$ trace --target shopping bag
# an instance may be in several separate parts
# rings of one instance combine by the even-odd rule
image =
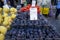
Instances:
[[[4,8],[8,8],[9,10],[9,6],[7,4],[2,7]]]
[[[49,13],[49,8],[43,8],[42,12],[43,10],[43,14],[48,15]]]

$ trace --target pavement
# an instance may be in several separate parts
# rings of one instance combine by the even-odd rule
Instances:
[[[55,19],[55,14],[51,17],[46,17],[46,18],[50,23],[52,25],[55,27],[57,32],[60,33],[60,16],[59,14],[58,19]]]
[[[53,6],[52,6],[51,10],[52,8],[51,12],[52,16],[50,17],[46,17],[46,18],[50,23],[52,25],[55,27],[57,32],[60,33],[60,16],[59,14],[58,19],[55,19],[56,8],[57,7]]]

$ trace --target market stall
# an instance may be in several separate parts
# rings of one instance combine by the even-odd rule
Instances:
[[[60,34],[56,31],[55,27],[53,25],[51,25],[48,20],[46,20],[46,18],[41,14],[44,13],[44,14],[48,14],[49,11],[49,8],[48,9],[46,5],[44,5],[42,6],[43,8],[40,7],[40,6],[37,5],[35,0],[34,1],[32,1],[32,5],[31,4],[28,4],[27,6],[20,8],[20,10],[17,11],[16,8],[14,8],[13,7],[9,9],[6,8],[3,8],[4,9],[0,8],[0,40],[59,40],[60,37]],[[43,12],[41,12],[42,10]],[[41,10],[41,9],[43,9]],[[46,3],[46,2],[45,2]],[[45,7],[44,7],[45,6]]]
[[[37,7],[35,7],[35,5],[33,5],[34,7],[32,7],[32,11],[31,11],[31,6],[27,7],[28,9],[26,9],[26,7],[23,8],[22,9],[20,9],[20,12],[19,11],[17,15],[13,22],[12,22],[12,24],[11,24],[11,30],[8,30],[6,34],[5,40],[56,40],[56,39],[60,38],[60,35],[55,31],[57,29],[54,29],[54,26],[51,25],[42,14],[39,13],[37,9],[35,9],[35,8],[37,8]],[[36,16],[37,18],[34,17]],[[34,8],[35,10],[33,10]],[[34,15],[35,13],[36,15]],[[34,15],[33,17],[32,15]],[[31,14],[33,14],[31,15]],[[35,3],[35,2],[34,2]],[[37,11],[36,10],[37,10]],[[36,13],[37,13],[37,14]],[[32,19],[31,18],[32,18]]]

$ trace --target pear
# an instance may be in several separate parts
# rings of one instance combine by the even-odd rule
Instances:
[[[11,14],[15,14],[15,12],[10,12]]]
[[[8,16],[4,18],[4,21],[8,21],[9,20]]]
[[[6,26],[11,24],[12,20],[13,19],[9,16],[5,17],[4,20],[3,25],[5,25]]]
[[[3,8],[3,12],[8,14],[9,13],[9,9],[7,8]]]
[[[0,18],[2,18],[2,15],[0,13]]]
[[[17,9],[15,7],[14,9],[15,15],[17,13]]]
[[[10,25],[11,25],[12,19],[9,15],[8,19],[9,18],[8,20],[9,24]]]
[[[12,14],[16,14],[17,13],[17,9],[13,7],[10,9],[10,13]]]
[[[9,22],[9,24],[10,26],[12,22]]]
[[[10,25],[6,26],[7,29],[9,30],[10,29]]]
[[[11,16],[8,16],[9,20],[9,22],[12,22],[12,20]]]
[[[7,30],[7,28],[3,26],[0,26],[0,31],[2,34],[6,34]]]
[[[14,12],[14,7],[12,7],[11,9],[10,7],[10,12]]]
[[[9,22],[8,21],[4,21],[3,24],[5,26],[9,25]]]
[[[4,18],[8,16],[7,12],[6,14],[5,12],[3,16]]]
[[[14,14],[12,14],[11,17],[13,19],[15,19],[16,15]]]
[[[4,35],[2,34],[0,34],[0,40],[4,40]]]
[[[3,19],[1,14],[0,16],[0,24],[2,24]]]
[[[2,18],[0,18],[0,24],[2,24]]]
[[[4,18],[4,21],[12,22],[12,20],[11,16],[8,16]]]
[[[2,8],[0,8],[0,14],[2,14]]]

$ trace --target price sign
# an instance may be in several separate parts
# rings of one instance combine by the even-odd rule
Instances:
[[[32,2],[32,6],[35,6],[36,2],[35,0],[33,1]]]
[[[38,19],[37,14],[37,8],[30,8],[30,20],[37,20]]]

